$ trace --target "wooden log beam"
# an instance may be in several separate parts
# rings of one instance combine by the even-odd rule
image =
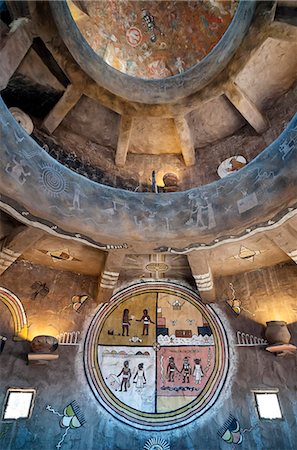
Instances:
[[[129,147],[130,140],[132,128],[133,120],[131,117],[127,116],[121,116],[119,134],[116,153],[115,160],[115,164],[120,167],[122,167],[125,165],[128,151]]]
[[[70,84],[66,89],[63,95],[54,107],[46,117],[43,122],[42,126],[48,133],[52,134],[69,112],[76,104],[81,97],[83,93],[81,88],[75,85]]]
[[[297,264],[297,231],[288,224],[278,228],[280,229],[271,230],[265,235],[273,242],[282,250]]]
[[[32,38],[31,34],[27,30],[27,19],[23,20],[14,32],[10,32],[2,39],[0,47],[0,90],[3,90],[7,85],[10,79],[23,59],[27,52],[31,46],[32,42]]]
[[[44,43],[41,38],[37,37],[33,39],[32,47],[45,65],[49,70],[62,85],[65,89],[69,84],[69,80],[52,55]]]
[[[120,272],[122,268],[124,259],[126,255],[125,252],[117,251],[112,251],[108,253],[105,263],[104,269],[101,274],[99,284],[98,286],[97,303],[104,303],[108,302],[117,284]]]
[[[216,301],[216,295],[213,278],[212,271],[209,264],[209,256],[206,251],[193,251],[187,255],[188,260],[192,273],[194,279],[198,290],[202,300],[206,303],[210,303]]]
[[[0,275],[6,271],[19,257],[22,253],[33,245],[44,235],[44,231],[40,230],[36,228],[26,227],[21,225],[21,226],[16,228],[8,237],[1,242],[0,253]]]
[[[177,132],[180,142],[183,158],[186,166],[191,166],[195,164],[195,151],[193,139],[188,123],[185,116],[179,116],[175,118],[175,124]]]
[[[268,124],[265,118],[256,106],[240,88],[236,83],[231,82],[226,85],[225,95],[229,100],[241,114],[260,135],[268,128]]]
[[[297,42],[297,27],[291,24],[285,22],[275,21],[269,26],[268,31],[268,37],[279,40],[293,42]]]

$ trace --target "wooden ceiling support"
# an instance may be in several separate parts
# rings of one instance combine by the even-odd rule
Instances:
[[[41,59],[42,61],[52,74],[59,82],[62,86],[67,87],[70,81],[58,64],[53,56],[44,43],[41,38],[37,37],[33,39],[32,47],[37,54]]]
[[[2,246],[0,248],[0,275],[6,271],[19,257],[22,253],[33,245],[45,234],[42,230],[36,228],[21,226],[15,229],[10,235],[1,242]]]
[[[0,90],[3,90],[7,85],[10,79],[28,51],[31,46],[32,42],[32,38],[31,34],[27,30],[27,25],[25,21],[28,21],[28,19],[24,19],[13,33],[10,31],[2,41],[0,48]]]
[[[275,20],[270,26],[268,30],[268,37],[284,41],[295,42],[297,41],[297,27],[291,24]]]
[[[183,158],[186,166],[190,166],[195,165],[195,150],[194,143],[191,131],[185,116],[179,116],[174,118],[177,132],[180,142]]]
[[[82,89],[76,85],[70,84],[66,89],[63,95],[43,121],[42,127],[48,132],[52,134],[66,116],[70,110],[74,107],[81,97],[82,95]]]
[[[122,167],[125,165],[128,151],[129,147],[132,128],[133,119],[129,116],[121,116],[119,133],[116,153],[115,160],[115,164],[120,167]]]
[[[98,288],[97,303],[104,303],[108,302],[118,281],[119,276],[121,271],[126,253],[118,251],[111,251],[107,255],[103,272],[102,271],[101,275]]]
[[[256,106],[240,88],[236,83],[232,82],[228,84],[225,93],[226,96],[229,100],[241,114],[260,135],[268,128],[268,124],[265,118]]]
[[[267,237],[271,240],[282,250],[297,264],[297,231],[288,224],[274,230],[270,230],[268,234],[267,232]]]
[[[192,273],[194,279],[198,290],[201,297],[202,301],[206,303],[210,303],[216,301],[216,296],[213,277],[211,269],[209,263],[209,254],[205,251],[193,251],[187,255],[188,260]]]

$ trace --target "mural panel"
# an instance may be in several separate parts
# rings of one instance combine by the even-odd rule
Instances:
[[[197,294],[183,287],[163,282],[153,283],[138,284],[124,290],[114,296],[109,304],[102,307],[94,318],[87,336],[85,360],[87,376],[96,397],[105,408],[119,419],[140,429],[168,429],[183,425],[204,413],[217,399],[227,374],[227,363],[228,359],[225,333],[219,320],[209,306],[202,303]]]
[[[82,34],[88,43],[97,54],[102,57],[107,64],[120,71],[135,77],[150,79],[164,78],[181,73],[205,57],[218,42],[228,27],[234,15],[238,2],[233,0],[215,1],[211,0],[197,1],[128,1],[123,2],[116,0],[111,0],[103,2],[86,1],[81,9],[81,3],[74,2],[67,0],[73,18]]]

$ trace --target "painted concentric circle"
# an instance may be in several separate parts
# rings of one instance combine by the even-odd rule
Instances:
[[[42,168],[40,178],[42,184],[45,190],[51,195],[56,196],[64,192],[66,188],[66,182],[64,177],[60,171],[56,168],[53,166],[46,166]]]
[[[204,305],[196,293],[187,288],[166,282],[148,282],[131,286],[115,294],[109,303],[100,308],[92,322],[87,335],[85,347],[85,367],[88,380],[94,393],[100,404],[116,418],[139,429],[156,430],[166,430],[182,426],[197,418],[207,411],[218,398],[227,375],[228,367],[228,350],[226,334],[220,320],[209,305]]]

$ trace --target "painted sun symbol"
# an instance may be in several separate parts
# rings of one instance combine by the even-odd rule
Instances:
[[[154,438],[149,439],[145,444],[144,446],[144,450],[170,450],[170,446],[167,441],[161,438],[154,437]]]
[[[58,165],[51,164],[44,164],[41,168],[39,180],[43,188],[49,195],[49,196],[56,197],[66,192],[67,192],[67,182],[61,169]]]

